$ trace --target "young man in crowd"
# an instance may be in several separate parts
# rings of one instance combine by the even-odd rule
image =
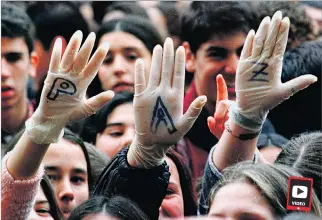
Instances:
[[[194,79],[186,94],[184,101],[184,112],[186,111],[193,100],[200,95],[206,95],[208,100],[197,120],[184,139],[178,143],[177,150],[184,155],[191,170],[194,181],[201,176],[210,150],[218,141],[216,137],[209,131],[207,123],[207,118],[214,115],[216,107],[217,96],[216,91],[217,90],[216,79],[217,75],[221,73],[225,80],[228,88],[228,98],[235,101],[235,78],[236,70],[240,55],[248,32],[252,29],[256,30],[258,26],[259,22],[254,11],[249,3],[245,2],[193,2],[183,15],[182,22],[181,36],[186,55],[186,71],[194,73]],[[274,127],[267,120],[261,132],[274,133]]]
[[[38,61],[38,57],[35,51],[34,53],[33,38],[33,32],[34,30],[32,22],[26,13],[21,9],[12,4],[6,3],[1,5],[1,29],[2,33],[1,38],[1,143],[3,147],[10,142],[15,133],[16,133],[24,127],[24,123],[32,114],[34,110],[32,104],[27,98],[27,83],[28,77],[36,72]]]

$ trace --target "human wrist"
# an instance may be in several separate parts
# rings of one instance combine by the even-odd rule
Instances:
[[[246,132],[255,133],[260,131],[266,119],[268,112],[269,111],[261,113],[263,114],[255,113],[251,113],[241,109],[242,108],[238,107],[236,103],[232,104],[229,113],[229,118],[237,125],[241,128],[245,129],[244,132]]]
[[[38,108],[35,113],[25,122],[26,127],[26,131],[30,140],[35,143],[38,144],[46,144],[57,143],[62,137],[64,133],[63,127],[64,128],[66,124],[61,121],[63,120],[59,120],[56,118],[50,117],[46,117],[39,112]]]
[[[231,134],[234,137],[242,141],[252,140],[253,139],[258,137],[261,131],[261,130],[255,132],[252,130],[245,128],[242,127],[231,118],[229,118],[227,122],[225,124],[225,132],[227,132]]]
[[[150,169],[157,166],[161,165],[164,161],[165,157],[165,154],[168,148],[164,146],[154,145],[145,145],[140,143],[137,139],[138,138],[134,138],[129,148],[129,150],[127,156],[128,163],[133,167]]]

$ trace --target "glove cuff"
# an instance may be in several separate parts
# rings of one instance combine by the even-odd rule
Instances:
[[[61,125],[56,123],[53,123],[52,120],[45,120],[40,117],[35,112],[25,123],[26,129],[28,136],[34,143],[39,144],[47,144],[56,143],[63,137],[64,133],[64,126]]]
[[[239,126],[243,128],[254,132],[255,133],[260,132],[260,131],[265,120],[267,115],[267,112],[265,115],[263,118],[264,119],[257,119],[253,118],[251,119],[247,117],[240,113],[239,109],[236,104],[232,104],[229,113],[229,117]]]

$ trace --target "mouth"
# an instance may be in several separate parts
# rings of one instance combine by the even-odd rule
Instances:
[[[14,89],[12,87],[6,86],[1,86],[1,98],[3,99],[7,99],[13,96],[14,94]]]
[[[119,83],[114,86],[113,86],[112,90],[117,93],[123,91],[131,91],[131,93],[134,89],[134,84],[130,83],[126,83],[122,82],[123,83]]]

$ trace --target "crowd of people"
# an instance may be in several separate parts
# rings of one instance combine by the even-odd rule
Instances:
[[[189,219],[273,220],[320,219],[322,215],[322,138],[321,123],[322,89],[321,85],[322,63],[322,2],[294,1],[281,2],[209,1],[187,1],[165,2],[152,1],[114,2],[95,1],[91,2],[54,1],[50,2],[1,2],[1,220],[63,220],[118,219],[122,220]],[[295,177],[313,180],[308,209],[289,209],[290,179]]]

